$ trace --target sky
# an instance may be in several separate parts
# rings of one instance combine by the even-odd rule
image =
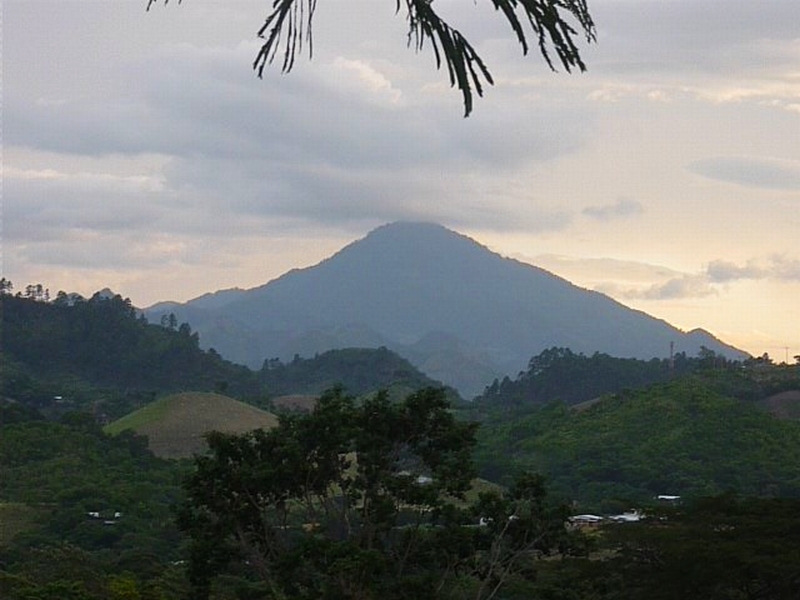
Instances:
[[[407,47],[407,22],[391,0],[319,1],[313,23],[313,56],[301,55],[288,75],[275,63],[258,79],[251,68],[260,45],[256,34],[273,4],[268,0],[174,0],[145,11],[147,0],[2,0],[2,273],[20,289],[30,282],[87,295],[107,286],[142,308],[163,300],[184,301],[213,290],[261,285],[291,269],[313,265],[381,224],[399,220],[433,221],[469,236],[502,255],[529,262],[684,329],[699,327],[750,353],[793,362],[800,345],[800,1],[783,0],[588,0],[597,29],[597,43],[580,45],[586,73],[551,72],[535,50],[524,57],[509,28],[487,0],[435,0],[434,7],[468,38],[484,59],[495,80],[465,120],[460,94],[437,69],[432,52]]]

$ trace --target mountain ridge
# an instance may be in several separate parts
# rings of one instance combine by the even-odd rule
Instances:
[[[181,321],[188,321],[201,336],[201,345],[214,348],[229,359],[257,367],[267,357],[291,358],[303,340],[303,352],[321,351],[365,340],[387,346],[400,354],[432,334],[443,334],[452,348],[455,337],[466,356],[484,356],[483,365],[487,379],[478,385],[473,374],[459,371],[454,363],[427,375],[460,389],[467,397],[480,392],[493,378],[523,369],[529,358],[547,347],[560,346],[588,353],[603,351],[616,356],[646,358],[669,356],[671,341],[676,351],[694,355],[703,343],[662,320],[628,307],[599,292],[583,289],[548,271],[499,254],[464,235],[433,223],[395,222],[377,228],[313,266],[290,271],[258,287],[229,294],[230,302],[209,302],[209,293],[184,304],[170,305]],[[712,350],[730,357],[747,355],[709,337],[702,337]],[[157,308],[145,309],[148,317],[161,317]],[[341,335],[342,331],[361,332],[357,338]],[[418,354],[413,362],[418,366],[428,361]],[[309,347],[308,340],[319,339],[318,348]]]

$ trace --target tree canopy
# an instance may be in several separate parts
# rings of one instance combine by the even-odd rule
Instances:
[[[555,548],[566,548],[565,512],[547,505],[542,480],[534,475],[522,475],[509,492],[486,491],[468,500],[474,472],[469,455],[474,444],[475,424],[457,421],[450,412],[443,390],[428,388],[395,403],[382,393],[359,403],[335,389],[323,395],[312,415],[283,416],[278,428],[238,435],[216,433],[209,436],[211,455],[196,458],[196,470],[187,482],[187,497],[179,521],[192,540],[189,571],[196,598],[208,598],[217,575],[239,578],[239,586],[248,586],[257,597],[302,599],[349,598],[493,598],[508,581],[533,568],[533,559]]]
[[[569,73],[576,68],[583,72],[586,68],[576,41],[582,34],[588,43],[596,39],[595,25],[589,12],[586,0],[491,0],[493,7],[506,20],[526,56],[533,43],[537,46],[545,62],[554,71],[559,64]],[[474,93],[482,97],[484,84],[493,84],[492,75],[478,52],[459,30],[443,19],[434,8],[433,0],[396,0],[396,13],[404,12],[409,25],[407,43],[420,52],[429,43],[439,69],[445,63],[451,85],[461,90],[466,117],[472,112]],[[261,78],[265,68],[280,55],[281,69],[285,74],[292,70],[297,55],[306,45],[310,58],[313,52],[312,23],[318,0],[273,0],[271,12],[257,34],[264,41],[253,62],[253,67]],[[148,0],[147,9],[151,7],[158,0]]]

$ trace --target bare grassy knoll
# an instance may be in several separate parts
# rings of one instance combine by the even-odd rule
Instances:
[[[167,396],[113,422],[106,427],[107,433],[116,434],[128,428],[149,438],[149,447],[156,455],[166,458],[185,458],[206,451],[204,434],[213,430],[238,433],[258,428],[270,429],[277,424],[277,417],[273,414],[222,395],[211,393],[190,392]]]

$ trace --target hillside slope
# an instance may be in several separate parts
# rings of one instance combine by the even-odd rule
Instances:
[[[777,418],[765,410],[762,401],[744,399],[722,391],[739,389],[748,397],[751,391],[737,372],[728,375],[716,373],[694,375],[638,391],[626,391],[571,409],[561,402],[514,413],[510,418],[496,412],[482,427],[479,457],[484,476],[497,480],[518,469],[528,469],[545,474],[555,489],[571,500],[594,502],[615,498],[642,501],[659,494],[712,495],[732,490],[745,495],[785,496],[800,497],[800,479],[796,473],[800,460],[800,425],[797,421]]]

